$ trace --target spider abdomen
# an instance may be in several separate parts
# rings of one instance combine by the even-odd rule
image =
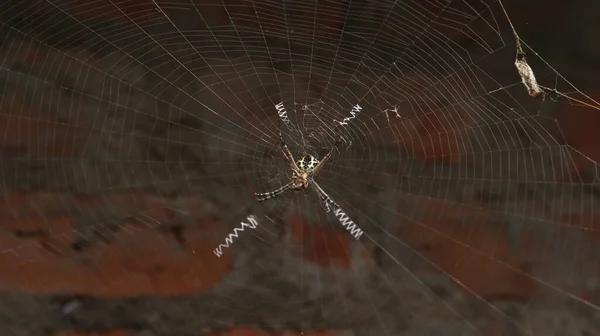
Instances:
[[[306,153],[297,163],[298,167],[301,171],[306,172],[311,172],[317,166],[319,162],[314,156],[307,154]]]

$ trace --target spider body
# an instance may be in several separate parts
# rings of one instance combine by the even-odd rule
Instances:
[[[309,183],[315,186],[317,192],[329,210],[329,204],[337,206],[325,192],[320,187],[315,181],[314,178],[332,154],[335,147],[330,150],[320,161],[310,154],[305,154],[300,160],[296,161],[285,143],[280,132],[281,149],[282,153],[289,163],[292,170],[291,182],[273,191],[264,193],[254,193],[260,203],[261,202],[278,196],[287,190],[299,190],[309,187]]]
[[[309,154],[305,154],[297,163],[299,168],[301,172],[305,172],[309,174],[316,168],[319,162],[315,157]]]
[[[332,207],[335,209],[335,215],[348,231],[352,230],[352,233],[357,240],[363,233],[347,216],[341,209],[339,205],[325,192],[315,180],[316,176],[327,160],[331,157],[333,150],[339,142],[337,142],[331,150],[323,157],[321,161],[317,160],[313,155],[305,154],[300,160],[296,161],[284,141],[280,131],[281,151],[287,160],[293,173],[290,182],[273,191],[264,193],[254,193],[256,198],[260,202],[277,197],[288,190],[300,190],[308,187],[310,183],[320,198],[326,212],[330,212]]]
[[[293,186],[295,190],[299,190],[303,188],[307,188],[309,184],[308,178],[313,176],[313,172],[320,162],[313,156],[309,154],[305,154],[301,159],[297,161],[297,165],[300,171],[292,175]]]

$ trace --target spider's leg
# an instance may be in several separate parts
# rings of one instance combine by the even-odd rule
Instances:
[[[319,171],[324,165],[326,161],[330,158],[333,153],[334,149],[337,147],[340,142],[340,140],[338,140],[330,150],[323,158],[315,168],[313,169],[312,174],[312,175],[316,175]]]
[[[314,180],[312,180],[313,185],[316,187],[315,189],[326,205],[327,210],[330,210],[330,205],[335,207],[334,213],[338,220],[342,225],[349,232],[353,235],[355,239],[359,239],[360,236],[364,233],[345,213],[340,206],[336,204]]]
[[[322,197],[321,199],[323,203],[325,208],[325,212],[327,213],[331,212],[331,208],[328,202]]]
[[[280,131],[279,133],[280,141],[282,146],[281,150],[283,154],[289,162],[290,165],[292,169],[296,174],[300,174],[300,170],[296,163],[292,154],[286,144]]]
[[[335,210],[341,207],[318,185],[314,179],[310,179],[310,183],[314,186],[317,193],[323,202],[325,206],[325,210],[326,212],[330,212],[331,206],[333,206]]]
[[[261,202],[278,196],[289,189],[292,189],[294,184],[295,183],[291,182],[273,191],[264,193],[255,193],[255,196],[259,202]]]

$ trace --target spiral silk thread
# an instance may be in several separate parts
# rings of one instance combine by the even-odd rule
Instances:
[[[345,213],[341,208],[337,208],[334,212],[334,213],[342,225],[342,226],[346,227],[346,230],[357,240],[362,236],[363,232],[359,227],[357,227],[355,223],[350,219],[348,217]]]
[[[362,107],[361,106],[357,104],[352,109],[350,113],[351,115],[351,117],[347,117],[345,118],[341,121],[333,120],[336,122],[340,125],[347,125],[349,121],[355,118],[357,113],[361,111],[362,109]]]
[[[278,114],[281,119],[286,125],[292,121],[288,118],[287,113],[284,106],[283,107],[283,102],[278,103],[280,104],[275,105],[275,107],[277,110]]]
[[[254,215],[251,215],[247,217],[247,219],[250,223],[250,224],[243,222],[241,222],[241,228],[235,228],[233,232],[225,239],[225,244],[219,244],[219,245],[213,252],[217,257],[221,257],[223,253],[223,248],[228,248],[233,242],[233,237],[238,237],[238,231],[240,232],[244,231],[244,226],[254,229],[256,228],[258,224],[258,220],[257,219]]]

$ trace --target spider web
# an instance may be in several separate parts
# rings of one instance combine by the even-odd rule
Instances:
[[[572,144],[572,119],[597,113],[600,105],[550,61],[550,51],[528,40],[517,3],[495,0],[468,1],[65,1],[6,1],[0,13],[0,55],[2,148],[3,234],[1,275],[4,290],[72,297],[81,295],[100,298],[95,305],[68,304],[61,314],[77,314],[66,327],[87,330],[123,329],[135,324],[153,335],[195,335],[245,326],[278,331],[338,330],[359,335],[487,334],[498,331],[513,334],[552,334],[600,333],[595,317],[599,313],[597,229],[594,224],[598,190],[598,165],[593,149]],[[272,191],[289,182],[292,171],[279,148],[279,131],[297,160],[306,152],[320,159],[340,141],[316,180],[364,234],[355,241],[332,212],[327,213],[313,188],[258,203],[252,193]],[[134,263],[142,259],[160,263],[169,277],[186,276],[201,289],[184,291],[172,288],[144,292],[146,277],[159,284],[161,277]],[[225,267],[229,273],[217,286],[204,289],[205,275]],[[179,267],[180,259],[163,257],[178,249],[182,258],[193,262],[193,269]],[[119,302],[125,314],[110,306],[124,297],[146,297],[156,293],[158,298]],[[123,266],[115,274],[106,274],[108,260]],[[249,218],[255,218],[258,225],[233,231]],[[101,324],[83,317],[101,313],[107,315]],[[66,278],[75,276],[83,279],[76,289]],[[221,258],[212,251],[219,244],[224,244]],[[6,325],[7,335],[21,329],[15,325]],[[149,321],[147,306],[159,317]],[[104,255],[118,245],[116,255]],[[43,286],[34,279],[47,277]]]

